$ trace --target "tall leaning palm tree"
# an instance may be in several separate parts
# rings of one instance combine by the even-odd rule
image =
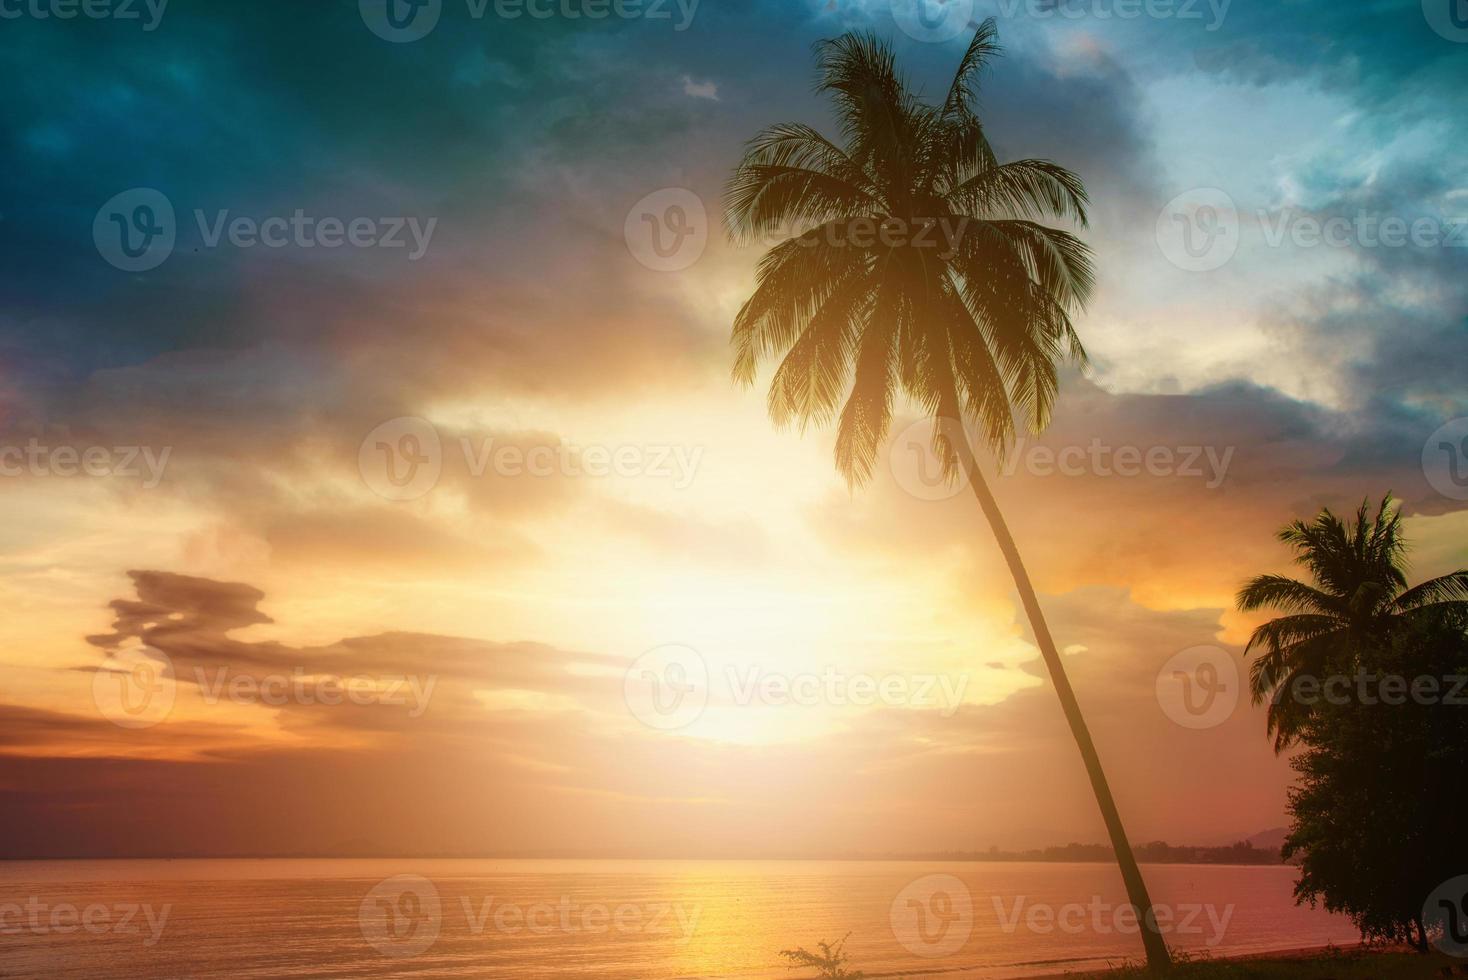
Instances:
[[[1047,160],[997,161],[976,111],[978,76],[998,50],[993,19],[978,28],[941,103],[932,105],[916,96],[897,72],[890,46],[872,36],[850,34],[816,45],[817,91],[830,97],[842,132],[839,143],[802,124],[777,124],[756,135],[730,179],[726,197],[729,232],[735,240],[752,241],[807,225],[769,250],[758,267],[756,289],[737,316],[732,331],[735,380],[752,385],[762,361],[779,358],[767,398],[776,425],[838,423],[835,464],[853,488],[869,479],[888,431],[896,396],[904,394],[935,420],[933,450],[950,480],[965,474],[1006,560],[1083,760],[1132,903],[1144,923],[1154,923],[1148,894],[1091,738],[1018,550],[976,460],[976,448],[1004,457],[1014,436],[1018,413],[1037,431],[1049,421],[1062,361],[1085,362],[1072,321],[1094,283],[1089,250],[1076,236],[1035,219],[1086,221],[1087,196],[1077,175]],[[1149,967],[1168,966],[1168,949],[1155,927],[1141,929]]]
[[[1389,493],[1371,518],[1368,501],[1364,500],[1349,523],[1325,508],[1309,524],[1297,519],[1279,531],[1278,539],[1296,550],[1295,560],[1309,571],[1314,585],[1274,573],[1254,577],[1238,592],[1237,603],[1242,611],[1274,608],[1286,613],[1254,629],[1245,651],[1259,650],[1250,668],[1251,693],[1256,704],[1270,701],[1266,722],[1278,753],[1293,743],[1314,712],[1313,702],[1286,696],[1300,677],[1322,678],[1325,674],[1350,673],[1369,665],[1373,649],[1380,649],[1399,626],[1456,609],[1468,611],[1468,570],[1460,570],[1408,588],[1405,573],[1405,550],[1400,513]]]

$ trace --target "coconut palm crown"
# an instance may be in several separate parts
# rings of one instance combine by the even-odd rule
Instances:
[[[1256,704],[1268,700],[1267,725],[1278,752],[1292,744],[1313,714],[1313,701],[1285,696],[1301,677],[1323,678],[1327,674],[1353,671],[1367,665],[1373,648],[1388,641],[1398,626],[1454,610],[1468,611],[1468,570],[1461,570],[1408,587],[1401,513],[1388,493],[1371,518],[1368,501],[1363,501],[1352,519],[1344,520],[1325,508],[1309,523],[1297,519],[1279,531],[1278,539],[1295,550],[1295,561],[1308,569],[1313,585],[1283,575],[1267,574],[1252,578],[1237,595],[1240,610],[1276,609],[1286,613],[1254,629],[1245,652],[1258,651],[1250,669],[1251,693]]]
[[[748,241],[790,232],[758,265],[757,288],[736,317],[732,335],[735,379],[751,385],[763,360],[780,357],[767,402],[775,423],[824,424],[839,417],[835,464],[852,486],[870,477],[900,391],[937,419],[972,422],[991,449],[1002,456],[1014,435],[1017,408],[1037,430],[1046,424],[1057,392],[1057,364],[1086,359],[1072,322],[1094,284],[1089,249],[1077,236],[1034,220],[1057,217],[1086,225],[1088,197],[1077,175],[1041,158],[998,163],[975,109],[979,75],[998,50],[992,18],[977,30],[940,105],[922,101],[897,73],[891,48],[874,36],[849,34],[817,44],[818,91],[832,97],[841,132],[839,145],[808,126],[791,123],[772,125],[751,140],[727,187],[727,224],[734,239]],[[937,425],[934,448],[950,477],[959,471],[950,426]]]

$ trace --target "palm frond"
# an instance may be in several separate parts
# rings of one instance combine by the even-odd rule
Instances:
[[[1084,228],[1087,224],[1089,199],[1079,177],[1067,169],[1044,159],[1022,159],[983,170],[949,190],[945,196],[946,203],[956,212],[991,217],[1061,218],[1075,221]]]
[[[881,213],[882,205],[863,189],[838,176],[805,167],[759,163],[744,163],[735,171],[726,188],[726,226],[736,240],[750,240],[775,231],[793,232],[799,225],[812,225],[842,218],[851,218],[864,214]]]
[[[736,382],[752,384],[762,358],[784,353],[840,282],[870,260],[868,255],[854,248],[831,246],[824,225],[779,244],[763,257],[756,272],[756,289],[735,318],[731,338],[735,353],[733,372]]]
[[[770,417],[778,428],[797,422],[802,430],[811,423],[824,424],[832,420],[839,405],[851,372],[853,351],[873,290],[870,279],[860,271],[853,271],[832,290],[784,356],[771,382],[767,400]]]
[[[1242,587],[1237,594],[1236,602],[1241,611],[1252,611],[1272,607],[1288,612],[1307,612],[1325,615],[1338,615],[1342,611],[1339,597],[1330,595],[1304,583],[1286,576],[1268,574],[1257,576]]]
[[[1303,613],[1277,618],[1259,626],[1253,631],[1245,647],[1246,654],[1257,648],[1270,653],[1277,651],[1287,651],[1308,640],[1313,640],[1326,635],[1339,635],[1344,633],[1343,624],[1337,616]]]
[[[944,103],[942,115],[946,118],[957,116],[977,116],[975,105],[979,77],[991,59],[999,55],[1002,50],[997,40],[997,26],[994,18],[990,17],[978,26],[957,68]]]
[[[1438,604],[1468,600],[1468,570],[1460,570],[1423,582],[1398,594],[1392,602],[1393,609],[1401,610],[1412,610]]]
[[[869,479],[874,469],[876,458],[889,426],[896,387],[897,365],[896,361],[897,339],[904,303],[899,290],[884,283],[878,290],[863,326],[857,352],[852,389],[841,412],[835,448],[835,465],[850,487],[860,486]]]

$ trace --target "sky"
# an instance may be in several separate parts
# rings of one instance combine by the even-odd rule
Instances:
[[[942,92],[976,23],[993,15],[1005,50],[982,80],[981,113],[1000,158],[1048,157],[1080,173],[1088,190],[1099,287],[1078,325],[1093,366],[1066,376],[1052,426],[990,469],[1134,839],[1218,844],[1283,824],[1290,772],[1236,681],[1252,620],[1232,608],[1247,576],[1291,567],[1273,532],[1288,520],[1395,492],[1407,517],[1416,579],[1468,565],[1468,489],[1454,447],[1468,454],[1468,179],[1463,171],[1468,24],[1446,1],[719,0],[586,4],[569,0],[443,0],[409,11],[374,0],[298,4],[98,3],[82,15],[58,0],[0,0],[5,125],[0,132],[0,692],[0,837],[5,856],[293,853],[583,854],[717,857],[908,853],[1104,840],[1094,801],[999,553],[969,493],[925,479],[921,413],[907,405],[873,481],[853,491],[832,466],[833,432],[772,427],[761,390],[731,383],[728,332],[763,250],[724,236],[721,189],[747,138],[776,121],[833,127],[812,86],[811,44],[852,30],[888,39],[917,91]],[[1216,711],[1180,709],[1177,671],[1205,661],[1222,670]]]

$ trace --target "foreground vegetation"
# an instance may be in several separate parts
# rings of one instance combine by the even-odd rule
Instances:
[[[1296,745],[1303,749],[1290,763],[1300,778],[1288,797],[1292,825],[1282,854],[1301,860],[1296,900],[1349,916],[1367,939],[1407,942],[1424,952],[1458,920],[1446,922],[1431,895],[1468,865],[1468,842],[1461,829],[1468,791],[1468,718],[1459,689],[1468,675],[1468,569],[1409,586],[1401,512],[1388,494],[1372,518],[1367,501],[1346,520],[1324,509],[1310,523],[1296,519],[1278,534],[1310,576],[1304,581],[1277,575],[1258,575],[1238,595],[1241,611],[1272,609],[1284,614],[1259,626],[1250,639],[1252,692],[1256,703],[1268,703],[1268,728],[1278,752]]]
[[[1188,959],[1179,955],[1169,974],[1169,980],[1320,980],[1424,980],[1428,978],[1468,975],[1468,962],[1435,952],[1426,955],[1413,951],[1366,949],[1330,949],[1321,952],[1242,959]],[[1095,975],[1096,980],[1137,980],[1153,976],[1143,966],[1132,966]],[[1071,974],[1078,980],[1082,975]]]
[[[1468,960],[1453,958],[1435,951],[1427,954],[1399,948],[1363,947],[1341,949],[1332,947],[1322,950],[1227,959],[1215,959],[1174,952],[1173,961],[1167,973],[1168,980],[1426,980],[1430,978],[1468,976]],[[820,943],[814,953],[803,948],[781,952],[792,970],[802,969],[800,976],[824,980],[877,980],[892,974],[868,974],[852,969],[842,939],[839,943]],[[1104,971],[1063,974],[1054,980],[1151,980],[1158,975],[1143,965],[1128,965]]]

